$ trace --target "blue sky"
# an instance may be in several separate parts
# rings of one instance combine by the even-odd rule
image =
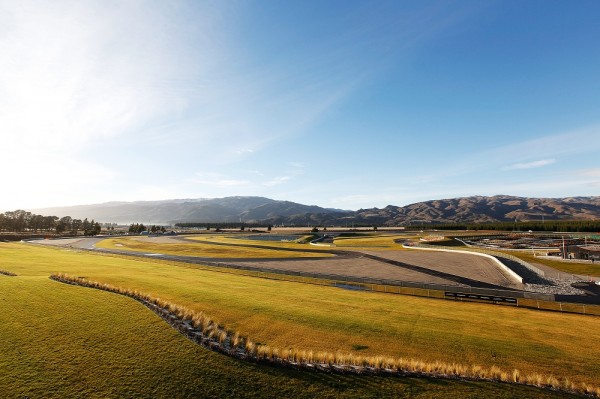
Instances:
[[[503,194],[538,197],[599,195],[600,186],[600,3],[596,1],[379,1],[258,1],[0,1],[0,133],[3,161],[1,210],[93,203],[99,202],[254,195],[345,209],[402,205],[424,200],[473,195]]]

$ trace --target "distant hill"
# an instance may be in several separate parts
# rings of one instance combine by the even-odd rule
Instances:
[[[476,196],[420,202],[402,207],[390,205],[382,209],[375,208],[356,211],[354,218],[356,223],[366,223],[370,221],[382,225],[399,225],[419,223],[484,222],[512,221],[516,219],[520,221],[555,220],[585,220],[600,219],[600,197],[534,198],[529,198],[501,195],[488,197],[484,196]]]
[[[210,199],[182,199],[157,201],[111,202],[99,204],[37,209],[30,211],[46,215],[69,216],[80,219],[85,217],[106,223],[128,223],[172,224],[180,222],[207,222],[211,223],[226,222],[248,222],[279,219],[293,218],[298,215],[325,213],[338,214],[348,212],[323,208],[316,206],[309,206],[287,201],[280,201],[262,197],[244,197],[240,196]]]
[[[272,199],[261,197],[230,197],[210,199],[187,199],[156,201],[114,202],[100,204],[38,209],[30,211],[44,215],[69,216],[76,218],[88,218],[103,222],[122,223],[130,223],[171,224],[181,222],[217,223],[222,222],[262,222],[278,225],[361,225],[398,226],[421,223],[478,222],[549,220],[583,220],[600,219],[600,197],[536,198],[529,198],[501,195],[487,197],[481,196],[425,201],[401,207],[392,205],[382,208],[361,209],[357,211],[347,211]]]

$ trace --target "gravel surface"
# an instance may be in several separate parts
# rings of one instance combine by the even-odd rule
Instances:
[[[565,295],[585,295],[585,292],[577,288],[570,286],[574,283],[583,281],[583,280],[574,278],[570,279],[566,279],[548,278],[548,277],[544,279],[547,283],[539,284],[529,283],[525,284],[526,286],[526,291],[548,294]]]

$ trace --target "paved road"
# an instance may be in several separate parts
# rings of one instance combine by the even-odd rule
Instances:
[[[334,276],[396,281],[408,281],[432,284],[465,286],[494,289],[518,289],[505,278],[492,263],[483,262],[472,256],[467,255],[438,253],[434,254],[415,254],[408,251],[376,251],[366,252],[342,250],[325,250],[281,248],[258,244],[230,244],[218,242],[189,240],[184,237],[168,237],[173,241],[182,241],[190,243],[270,249],[298,252],[327,253],[336,257],[307,258],[216,258],[136,252],[125,250],[96,248],[95,245],[105,237],[95,238],[84,238],[38,241],[36,243],[131,256],[144,257],[182,262],[259,270],[267,269],[273,272],[320,274],[324,276]],[[495,272],[485,271],[481,269],[490,269]]]

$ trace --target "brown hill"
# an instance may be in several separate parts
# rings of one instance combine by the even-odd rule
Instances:
[[[281,201],[260,197],[231,197],[211,199],[196,199],[138,202],[117,202],[101,204],[34,210],[45,215],[70,216],[78,218],[86,217],[105,222],[128,223],[137,222],[163,224],[182,222],[249,222],[303,226],[330,225],[346,226],[357,225],[399,226],[422,223],[481,222],[549,220],[581,220],[600,219],[600,197],[530,198],[500,195],[490,197],[480,196],[425,201],[401,207],[392,205],[382,208],[361,209],[357,211],[347,211],[304,205],[287,201]]]

